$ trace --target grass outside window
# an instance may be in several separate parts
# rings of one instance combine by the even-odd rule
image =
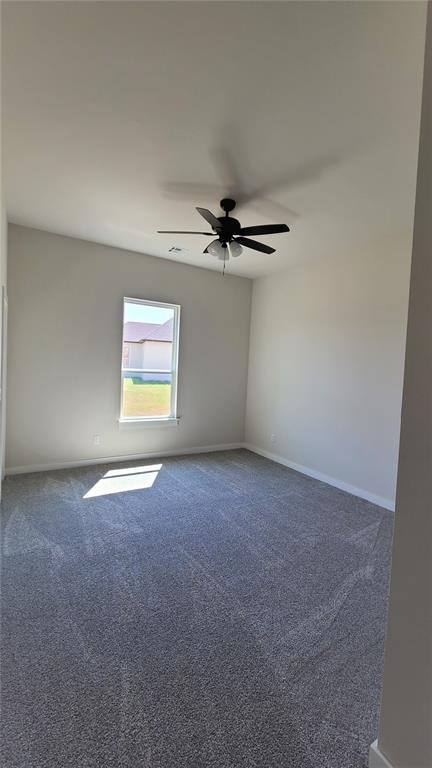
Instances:
[[[123,405],[122,412],[124,417],[134,417],[138,418],[143,417],[168,417],[170,414],[171,390],[171,382],[153,381],[144,381],[138,377],[124,377],[123,382]]]

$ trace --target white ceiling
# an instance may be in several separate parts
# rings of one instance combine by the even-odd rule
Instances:
[[[271,257],[247,250],[228,267],[231,272],[255,278],[301,260],[359,251],[373,241],[409,242],[411,236],[416,172],[426,4],[414,2],[72,2],[3,2],[3,118],[5,188],[9,221],[216,269],[221,264],[203,252],[209,237],[156,235],[156,229],[208,229],[193,206],[208,207],[219,216],[218,201],[234,184],[249,192],[259,190],[259,199],[235,211],[243,225],[287,222],[292,233],[260,238],[278,249]],[[171,246],[183,248],[180,253],[169,253]]]

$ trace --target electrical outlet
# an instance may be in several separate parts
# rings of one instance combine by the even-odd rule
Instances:
[[[276,434],[274,433],[272,433],[270,437],[271,442],[274,443],[276,442]]]
[[[95,435],[93,435],[93,444],[96,445],[100,445],[101,441],[101,436],[97,434]]]

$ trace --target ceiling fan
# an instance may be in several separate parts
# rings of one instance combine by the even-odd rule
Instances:
[[[208,245],[203,252],[211,254],[224,262],[230,258],[239,256],[243,250],[242,246],[267,254],[275,253],[275,249],[269,246],[248,237],[250,235],[262,235],[289,232],[289,227],[285,224],[275,224],[241,227],[240,222],[228,214],[236,207],[236,201],[230,198],[225,198],[220,201],[220,208],[225,212],[225,216],[217,217],[207,209],[199,207],[195,208],[211,227],[214,232],[168,231],[158,231],[158,233],[173,234],[195,234],[212,236],[216,234],[217,238]]]

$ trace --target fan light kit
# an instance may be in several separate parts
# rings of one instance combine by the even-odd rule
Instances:
[[[248,237],[250,235],[262,235],[289,232],[289,227],[285,224],[276,224],[241,227],[240,222],[228,214],[236,207],[235,199],[225,198],[220,201],[221,208],[225,212],[225,216],[217,217],[208,210],[200,207],[195,208],[211,227],[214,232],[176,231],[157,231],[163,234],[194,234],[210,236],[218,235],[205,249],[203,253],[209,253],[225,263],[231,258],[239,257],[243,251],[242,246],[267,254],[275,253],[275,249]]]

